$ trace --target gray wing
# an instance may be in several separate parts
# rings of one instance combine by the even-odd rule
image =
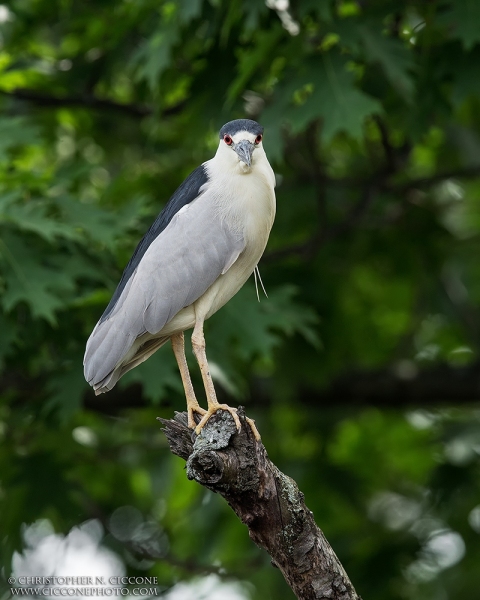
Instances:
[[[96,390],[105,391],[113,386],[118,378],[113,378],[109,386],[108,381],[114,370],[119,368],[125,358],[131,360],[128,354],[137,338],[147,333],[156,334],[182,309],[196,301],[235,261],[245,246],[243,235],[229,228],[218,214],[212,197],[207,190],[199,198],[177,213],[166,228],[151,244],[125,286],[114,308],[105,320],[99,322],[88,340],[84,362],[86,379]]]

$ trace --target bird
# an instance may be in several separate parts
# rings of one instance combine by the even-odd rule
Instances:
[[[219,143],[215,155],[195,169],[176,190],[136,248],[110,301],[87,341],[84,359],[84,375],[96,395],[110,391],[123,375],[150,357],[153,353],[170,340],[180,373],[187,402],[188,426],[199,434],[211,416],[219,410],[227,410],[232,416],[239,431],[241,426],[236,409],[218,402],[206,354],[204,322],[230,300],[258,267],[258,263],[265,249],[276,213],[275,176],[263,146],[264,128],[254,120],[238,119],[227,123],[219,130]],[[207,401],[207,409],[202,408],[196,398],[185,354],[184,331],[192,329],[192,349],[199,366]],[[247,419],[256,437],[260,437],[252,419]],[[199,422],[195,421],[195,413],[201,416]]]

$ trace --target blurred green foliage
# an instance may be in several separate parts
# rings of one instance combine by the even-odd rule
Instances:
[[[272,460],[299,483],[309,505],[363,598],[397,600],[475,600],[480,586],[480,415],[477,389],[463,391],[462,367],[478,364],[480,344],[480,77],[480,4],[465,0],[414,0],[402,3],[385,0],[179,0],[11,0],[0,7],[0,576],[21,572],[20,563],[49,536],[85,535],[116,554],[129,574],[158,576],[161,588],[187,600],[190,579],[197,599],[207,574],[215,586],[249,599],[293,597],[282,579],[224,503],[186,478],[181,460],[172,457],[154,419],[184,408],[184,399],[172,352],[166,347],[126,376],[109,396],[94,399],[82,377],[82,357],[86,339],[106,305],[138,240],[185,175],[215,152],[218,127],[232,118],[250,116],[265,125],[265,147],[278,178],[278,214],[261,271],[270,298],[257,302],[252,281],[207,324],[207,345],[219,389],[229,402],[246,404],[249,416],[255,417]],[[387,387],[382,395],[382,372],[391,374],[414,389],[424,370],[435,365],[459,383],[450,406],[437,406],[434,388],[407,410],[409,396],[393,407]],[[338,396],[328,407],[318,402],[337,378],[348,383],[363,371],[379,374],[375,403],[365,393],[357,403]],[[189,355],[198,389],[202,385]]]

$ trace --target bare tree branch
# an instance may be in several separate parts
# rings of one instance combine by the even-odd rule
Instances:
[[[162,423],[172,452],[187,461],[187,477],[196,481],[205,487],[222,495],[243,523],[247,525],[250,537],[260,547],[266,550],[272,558],[272,564],[280,569],[290,587],[299,600],[360,600],[343,567],[322,532],[315,523],[313,515],[304,503],[304,497],[293,480],[284,474],[269,460],[263,444],[257,441],[245,419],[243,411],[239,410],[242,428],[238,433],[233,419],[227,411],[220,411],[211,418],[199,436],[192,443],[192,432],[187,426],[187,413],[176,413],[174,420],[159,419]]]
[[[379,129],[381,137],[382,146],[384,151],[386,163],[386,169],[388,173],[395,173],[397,169],[397,163],[394,149],[390,143],[388,131],[386,126],[384,122],[380,116],[376,115],[374,119]]]
[[[305,259],[312,259],[323,245],[323,244],[336,238],[350,229],[358,225],[359,222],[367,212],[375,196],[375,190],[373,185],[365,186],[359,199],[351,208],[342,221],[329,227],[320,225],[315,234],[303,243],[271,251],[264,255],[261,262],[274,262],[290,256],[299,256]]]
[[[468,179],[480,177],[480,164],[468,167],[460,168],[434,174],[429,177],[423,177],[396,184],[395,183],[385,185],[386,189],[395,193],[402,193],[411,189],[422,187],[429,187],[444,180],[453,179]]]
[[[263,261],[272,262],[293,256],[298,256],[310,260],[326,242],[336,238],[356,226],[367,212],[378,191],[384,190],[394,194],[402,195],[412,189],[428,187],[449,179],[469,179],[480,177],[480,165],[435,174],[429,177],[415,179],[399,183],[392,183],[388,181],[389,172],[383,170],[366,179],[355,179],[347,178],[341,179],[323,178],[324,185],[330,185],[348,188],[358,188],[362,190],[360,198],[347,214],[343,220],[333,226],[324,228],[320,226],[310,238],[303,243],[277,249],[268,253],[263,257]]]
[[[66,96],[53,96],[35,90],[23,89],[18,88],[11,91],[0,90],[0,93],[6,96],[21,100],[27,101],[41,107],[73,107],[88,108],[109,111],[114,111],[135,117],[144,117],[154,113],[153,108],[145,105],[135,104],[124,104],[106,99],[98,98],[92,95]],[[176,114],[184,108],[184,102],[178,104],[160,111],[162,116],[168,116]]]
[[[428,368],[419,368],[415,362],[399,362],[392,367],[368,371],[350,370],[334,380],[323,390],[311,389],[300,390],[295,400],[303,406],[310,406],[319,409],[330,406],[357,408],[372,406],[387,409],[403,410],[410,409],[430,409],[435,410],[445,406],[456,405],[470,406],[480,401],[480,363],[476,362],[466,366],[454,366],[447,364],[437,364]],[[123,389],[116,387],[108,394],[97,396],[89,389],[84,395],[84,407],[90,410],[111,415],[128,408],[147,406],[151,404],[143,394],[141,384],[133,384],[127,388]],[[41,381],[35,380],[24,385],[19,381],[3,377],[0,381],[0,391],[15,388],[17,393],[26,404],[30,401],[32,386],[42,387]],[[264,388],[253,383],[250,394],[253,403],[258,407],[272,404],[273,400],[269,394],[265,393]],[[217,391],[222,401],[228,402],[228,397],[220,387]]]
[[[300,391],[296,399],[300,404],[318,409],[331,407],[333,405],[363,408],[369,406],[374,406],[384,409],[404,410],[427,409],[437,410],[446,406],[467,407],[480,401],[480,376],[479,363],[461,367],[453,367],[444,363],[420,372],[413,361],[403,361],[389,369],[364,372],[351,372],[333,381],[329,387],[322,392],[307,390]],[[272,402],[271,398],[255,397],[256,404]]]

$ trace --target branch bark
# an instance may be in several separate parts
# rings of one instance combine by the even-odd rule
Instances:
[[[243,523],[247,525],[250,537],[260,547],[266,550],[272,558],[272,564],[280,569],[290,587],[299,600],[360,600],[343,567],[322,532],[315,523],[313,514],[305,504],[303,495],[293,480],[281,472],[269,459],[262,443],[257,441],[245,419],[243,409],[239,409],[239,415],[242,425],[241,431],[237,432],[233,419],[227,411],[220,411],[210,419],[198,437],[193,441],[194,435],[187,425],[187,413],[177,413],[173,420],[160,419],[172,453],[186,460],[187,477],[196,481],[205,487],[222,495]]]

